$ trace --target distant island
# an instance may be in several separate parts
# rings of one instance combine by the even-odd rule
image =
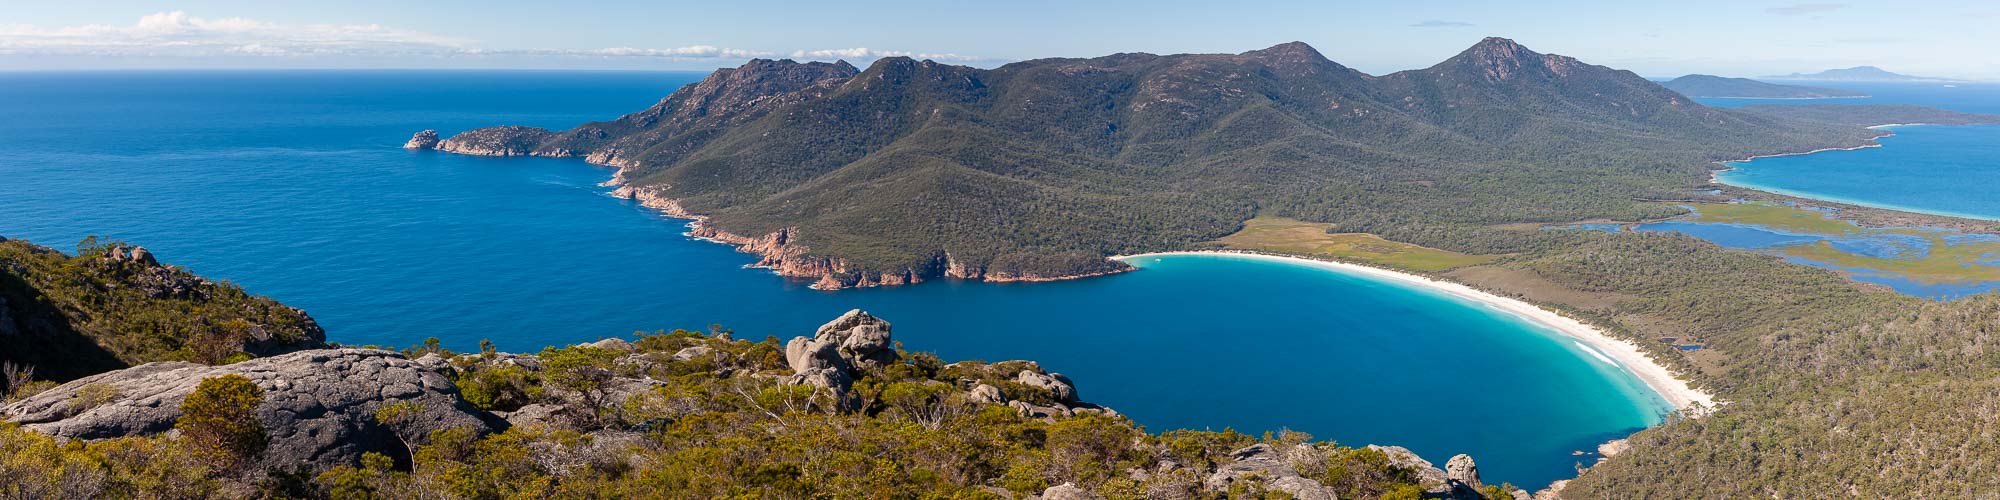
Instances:
[[[1858,66],[1844,69],[1831,69],[1815,73],[1794,73],[1787,75],[1765,77],[1770,79],[1793,80],[1841,81],[1872,82],[1943,82],[1958,81],[1950,79],[1907,75],[1890,72],[1874,66]]]
[[[1665,87],[1690,97],[1705,98],[1749,98],[1794,99],[1851,98],[1869,97],[1866,93],[1831,88],[1775,84],[1744,78],[1734,78],[1697,74],[1689,74],[1664,83]]]

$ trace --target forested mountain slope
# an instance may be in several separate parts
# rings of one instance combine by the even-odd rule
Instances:
[[[704,216],[709,235],[747,247],[783,274],[817,279],[829,287],[900,283],[939,277],[1037,279],[1116,271],[1108,254],[1182,247],[1230,233],[1258,212],[1328,223],[1406,241],[1494,224],[1661,215],[1662,207],[1637,205],[1635,199],[1673,198],[1705,182],[1709,161],[1863,143],[1880,134],[1854,127],[1708,108],[1629,72],[1534,52],[1507,39],[1491,38],[1434,67],[1376,77],[1347,68],[1296,42],[1239,54],[1121,54],[1089,59],[1042,59],[983,69],[898,58],[881,59],[858,73],[849,65],[757,60],[682,88],[649,110],[560,132],[514,126],[467,131],[436,144],[438,149],[469,154],[575,156],[618,167],[624,192],[670,210]],[[1525,243],[1504,238],[1434,238],[1423,243],[1455,250],[1516,251]]]

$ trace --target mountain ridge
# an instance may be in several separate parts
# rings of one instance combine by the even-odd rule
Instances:
[[[1690,74],[1662,83],[1665,87],[1691,97],[1722,98],[1769,98],[1792,99],[1842,98],[1870,97],[1864,93],[1832,88],[1775,84],[1744,78],[1731,78],[1698,74]]]
[[[1875,66],[1855,66],[1855,67],[1831,69],[1809,74],[1799,73],[1766,77],[1774,79],[1799,80],[1849,81],[1880,81],[1925,82],[1952,82],[1960,80],[1941,78],[1916,76],[1893,73]]]

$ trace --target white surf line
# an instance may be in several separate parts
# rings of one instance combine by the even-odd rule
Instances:
[[[1355,264],[1298,257],[1234,251],[1211,251],[1160,252],[1110,257],[1120,261],[1172,255],[1207,255],[1280,262],[1332,270],[1390,282],[1411,285],[1488,306],[1560,334],[1589,348],[1589,352],[1635,376],[1656,394],[1676,408],[1691,416],[1699,416],[1719,405],[1713,395],[1695,388],[1663,365],[1656,362],[1634,343],[1613,337],[1583,322],[1523,301],[1493,294],[1462,284],[1402,272]]]
[[[1605,355],[1601,352],[1580,341],[1571,341],[1578,347],[1600,360],[1615,367],[1623,367],[1615,361]]]

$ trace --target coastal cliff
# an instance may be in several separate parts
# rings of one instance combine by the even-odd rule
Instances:
[[[733,246],[739,250],[760,257],[751,267],[770,269],[779,276],[811,281],[811,288],[826,290],[914,284],[936,279],[951,279],[996,282],[1044,282],[1106,275],[1133,270],[1132,266],[1106,258],[1107,270],[1081,273],[1049,275],[1027,271],[1004,270],[990,271],[986,265],[968,263],[953,258],[950,253],[941,251],[923,265],[885,271],[854,266],[842,259],[812,255],[806,246],[795,242],[794,235],[798,229],[789,227],[757,237],[743,236],[718,229],[704,216],[688,212],[675,200],[664,197],[658,190],[625,185],[613,191],[614,196],[638,202],[642,206],[658,210],[664,215],[690,220],[687,236]]]

